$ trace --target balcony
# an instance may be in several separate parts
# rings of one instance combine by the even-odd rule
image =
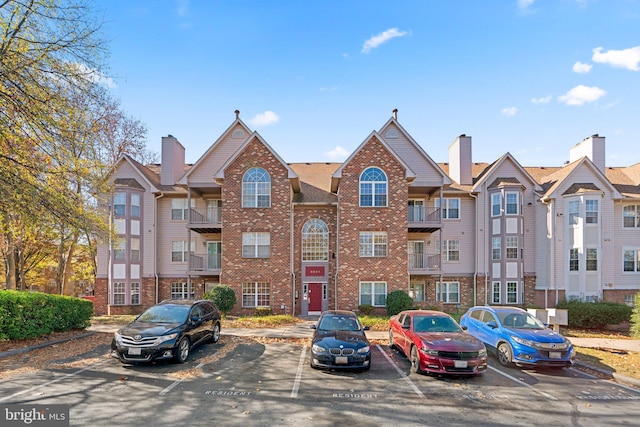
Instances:
[[[204,210],[200,210],[193,208],[190,209],[189,221],[187,227],[193,231],[201,234],[206,233],[222,233],[222,208],[219,206],[210,206]]]
[[[408,227],[410,232],[430,233],[438,230],[442,227],[441,212],[441,208],[420,206],[408,206]]]
[[[191,253],[189,257],[189,275],[198,275],[202,276],[207,275],[219,275],[221,272],[221,265],[222,259],[221,254],[195,254]]]
[[[419,253],[417,254],[410,254],[408,258],[408,270],[410,274],[426,274],[439,273],[441,270],[441,254],[427,254]]]

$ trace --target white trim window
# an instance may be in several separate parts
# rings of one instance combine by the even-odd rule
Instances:
[[[270,282],[246,282],[242,284],[242,307],[245,308],[270,307]]]
[[[131,237],[130,240],[130,261],[135,262],[139,262],[140,260],[140,238],[136,237]]]
[[[498,192],[491,195],[492,216],[500,216],[501,214],[502,195]]]
[[[387,257],[387,232],[382,232],[368,231],[366,232],[360,232],[359,237],[359,253],[360,257]]]
[[[171,282],[171,299],[176,300],[183,300],[194,299],[195,297],[194,289],[189,289],[187,282]]]
[[[628,206],[623,206],[623,228],[640,228],[640,205],[632,205]]]
[[[124,237],[120,237],[113,240],[113,261],[122,261],[126,260],[126,247],[127,249],[126,240]]]
[[[579,201],[569,201],[568,206],[568,218],[569,224],[570,226],[579,224]]]
[[[444,240],[443,246],[445,261],[460,261],[460,240]]]
[[[328,228],[325,222],[318,218],[314,218],[307,221],[302,228],[302,261],[328,261],[329,239],[329,235]]]
[[[434,203],[436,208],[442,208],[442,219],[461,219],[460,210],[460,198],[442,198],[444,199],[435,198]]]
[[[171,260],[173,262],[187,262],[188,258],[188,248],[187,241],[172,241],[172,245]],[[194,252],[195,246],[195,242],[191,241],[191,251]]]
[[[244,232],[242,235],[242,258],[270,258],[270,232]]]
[[[179,221],[187,220],[189,217],[189,200],[186,198],[175,198],[171,200],[171,219]],[[191,199],[191,207],[195,209],[195,199]]]
[[[598,269],[598,249],[596,248],[587,248],[586,251],[586,271],[597,271]]]
[[[126,282],[113,282],[113,305],[126,305]]]
[[[436,282],[436,301],[446,303],[460,303],[460,286],[459,282]]]
[[[491,295],[492,303],[495,304],[500,304],[501,302],[501,282],[499,281],[496,281],[492,282],[492,291]]]
[[[140,295],[140,283],[138,282],[133,282],[131,283],[130,284],[130,297],[131,305],[139,305],[141,304]]]
[[[136,217],[134,218],[140,217],[140,194],[135,193],[131,193],[131,204],[130,209],[131,213],[131,217]]]
[[[369,167],[362,172],[359,182],[360,196],[360,207],[387,207],[387,196],[388,182],[386,174],[379,168],[375,167]]]
[[[506,290],[507,304],[516,304],[519,302],[518,299],[518,282],[510,281],[509,280],[506,284]]]
[[[410,285],[410,295],[413,299],[414,301],[418,302],[425,301],[425,283],[421,281],[422,282],[411,282]]]
[[[569,251],[569,271],[579,271],[579,249],[577,248],[570,248]]]
[[[501,237],[492,237],[492,259],[495,260],[500,260],[501,258]]]
[[[585,201],[585,224],[598,224],[599,208],[599,201],[596,199],[589,199]]]
[[[242,181],[242,208],[267,208],[271,206],[271,181],[269,173],[264,168],[254,167],[248,170],[244,175]]]
[[[520,213],[519,206],[519,192],[506,192],[505,197],[505,207],[506,215],[517,215]]]
[[[640,272],[640,249],[625,249],[623,252],[623,272]]]
[[[115,216],[126,216],[126,204],[127,194],[123,192],[119,192],[114,194],[113,201],[113,212]]]
[[[506,239],[506,258],[509,259],[518,259],[518,237],[516,236],[507,236]]]
[[[359,291],[359,305],[371,305],[376,307],[380,307],[385,306],[386,302],[387,288],[387,282],[360,282]]]

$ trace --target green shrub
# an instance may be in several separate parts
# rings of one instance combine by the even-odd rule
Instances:
[[[65,331],[73,329],[83,329],[90,326],[93,313],[93,303],[89,300],[72,297],[33,292],[0,290],[0,340],[10,339],[23,339],[36,337],[49,334],[53,332]]]
[[[367,316],[369,316],[373,314],[375,309],[376,308],[371,305],[367,304],[363,304],[358,307],[358,311],[360,315]]]
[[[230,286],[226,285],[218,285],[208,292],[204,294],[203,298],[211,300],[224,315],[232,309],[236,302],[236,296],[234,290]]]
[[[636,339],[640,339],[640,292],[635,294],[634,302],[634,306],[632,310],[630,332],[632,337]]]
[[[572,327],[590,329],[601,329],[608,325],[616,325],[626,321],[630,320],[632,308],[624,304],[605,302],[586,302],[575,300],[570,301],[560,301],[556,308],[568,310],[568,326]]]
[[[254,309],[254,316],[261,317],[268,316],[272,316],[273,314],[273,310],[269,307],[259,307]]]
[[[402,311],[412,309],[414,304],[413,299],[405,291],[401,290],[397,290],[392,292],[387,295],[386,304],[386,311],[389,316],[394,316]]]

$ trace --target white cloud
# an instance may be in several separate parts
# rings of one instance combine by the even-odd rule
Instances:
[[[553,96],[548,96],[537,98],[532,98],[531,101],[532,103],[537,104],[545,104],[551,101],[552,97]]]
[[[580,106],[586,103],[596,101],[602,97],[606,95],[606,91],[603,90],[597,87],[589,87],[582,85],[578,85],[570,90],[564,95],[557,97],[559,101],[567,105],[571,105]]]
[[[190,1],[191,0],[176,0],[177,13],[179,16],[183,16],[187,15],[189,11]]]
[[[333,150],[330,151],[325,153],[327,157],[333,160],[345,160],[349,153],[347,150],[340,146],[336,146]]]
[[[266,112],[258,114],[251,119],[250,123],[255,126],[264,126],[279,122],[279,116],[275,113],[271,111],[266,111]]]
[[[88,80],[101,85],[109,89],[117,88],[117,84],[113,79],[102,74],[96,70],[90,68],[83,64],[75,63],[75,65],[81,73],[85,75],[84,77]]]
[[[573,65],[572,70],[577,73],[588,73],[592,70],[592,65],[590,64],[586,64],[579,62],[577,62]]]
[[[504,108],[501,110],[501,114],[506,117],[512,117],[516,114],[518,110],[517,107],[507,107],[509,108]]]
[[[522,13],[528,13],[529,11],[529,7],[533,4],[535,0],[518,0],[518,7]]]
[[[382,44],[396,37],[403,37],[409,33],[405,31],[401,31],[396,28],[391,28],[377,35],[373,36],[365,42],[360,52],[367,55],[372,49],[376,48]]]
[[[320,88],[320,92],[329,92],[336,91],[338,89],[337,86],[332,86],[334,87],[322,87]]]
[[[610,50],[602,53],[603,47],[598,47],[593,49],[593,55],[592,60],[595,62],[608,64],[616,68],[625,68],[634,71],[640,71],[640,46],[621,50]]]

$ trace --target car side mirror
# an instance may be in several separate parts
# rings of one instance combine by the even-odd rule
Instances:
[[[487,326],[493,329],[499,328],[498,327],[498,326],[496,322],[494,321],[489,321],[491,322],[487,322]]]
[[[408,330],[410,329],[410,325],[402,325],[402,329]]]
[[[463,331],[467,331],[468,329],[469,328],[465,325],[463,326],[461,326],[461,328]]]
[[[363,330],[367,331],[365,330],[370,330],[370,326],[365,326],[364,325]]]
[[[316,324],[311,324],[310,327],[312,329],[316,329]]]

